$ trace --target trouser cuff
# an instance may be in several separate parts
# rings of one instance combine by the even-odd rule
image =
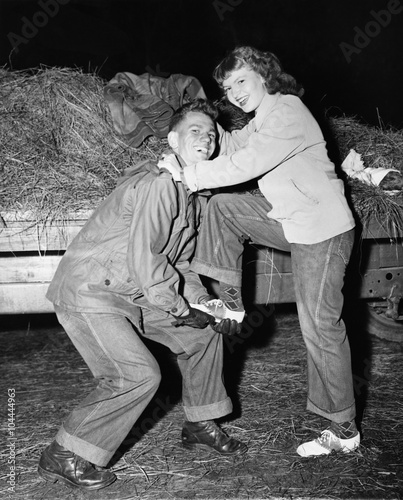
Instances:
[[[208,405],[202,406],[193,406],[195,407],[184,406],[184,412],[187,420],[192,422],[196,422],[206,420],[211,420],[220,418],[231,413],[233,409],[232,401],[228,396],[227,398],[219,402]]]
[[[212,266],[210,263],[206,263],[194,257],[191,264],[191,270],[196,273],[200,275],[209,277],[218,281],[224,283],[230,284],[237,287],[242,285],[242,270],[230,269],[224,269],[226,268]]]
[[[356,408],[354,403],[349,407],[340,411],[336,412],[332,412],[326,411],[316,406],[312,401],[308,399],[307,406],[307,410],[308,410],[327,419],[336,423],[341,423],[351,421],[355,419],[356,415]]]
[[[55,439],[62,446],[91,463],[102,467],[106,466],[116,451],[111,451],[105,450],[83,440],[66,432],[63,426],[59,430]]]

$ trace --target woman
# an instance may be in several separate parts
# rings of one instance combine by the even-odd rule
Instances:
[[[194,271],[220,281],[220,302],[214,301],[209,306],[212,314],[220,304],[218,317],[239,319],[243,313],[241,294],[243,245],[245,241],[291,252],[296,300],[302,334],[307,348],[308,366],[308,396],[307,409],[328,419],[331,425],[316,439],[300,445],[296,451],[302,456],[327,454],[334,450],[352,451],[359,446],[360,438],[355,422],[356,415],[349,344],[341,314],[343,303],[342,286],[354,239],[354,220],[345,198],[343,182],[336,176],[334,164],[330,161],[320,127],[300,99],[303,91],[292,76],[284,72],[278,59],[274,54],[249,47],[240,47],[233,50],[215,69],[214,77],[229,101],[247,113],[254,112],[254,117],[244,128],[230,133],[220,130],[220,155],[213,160],[199,162],[182,170],[172,156],[166,157],[158,166],[170,169],[176,180],[181,180],[193,191],[235,185],[256,178],[262,196],[221,194],[212,197],[204,217],[196,254],[192,267]]]

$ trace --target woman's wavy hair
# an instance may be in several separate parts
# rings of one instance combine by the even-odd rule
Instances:
[[[303,87],[296,82],[295,78],[284,71],[280,62],[276,55],[270,52],[266,52],[247,46],[242,46],[234,49],[218,64],[213,73],[213,77],[221,87],[224,80],[228,78],[232,72],[245,66],[261,75],[265,82],[266,89],[269,94],[274,94],[278,92],[285,94],[291,94],[300,97],[305,93]]]

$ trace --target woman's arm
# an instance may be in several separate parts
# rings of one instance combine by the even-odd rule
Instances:
[[[247,139],[246,144],[232,153],[219,156],[213,160],[199,162],[194,165],[187,167],[183,170],[183,177],[190,190],[195,191],[206,189],[210,189],[239,184],[260,177],[265,174],[304,149],[304,133],[300,118],[289,105],[283,104],[272,111],[264,120],[259,130],[252,131]],[[243,134],[235,134],[236,139],[232,135],[230,140],[227,132],[224,137],[224,142],[228,141],[226,146],[235,145],[234,141],[244,139]],[[238,132],[247,134],[251,129],[245,130],[250,124]]]
[[[217,129],[219,133],[219,155],[225,154],[228,155],[234,152],[242,147],[246,146],[246,145],[251,134],[256,131],[256,128],[254,120],[251,121],[241,129],[230,132],[226,131],[217,123]]]

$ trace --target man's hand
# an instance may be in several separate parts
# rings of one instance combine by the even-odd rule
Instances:
[[[204,329],[209,325],[213,325],[215,322],[215,318],[208,314],[203,311],[190,307],[189,308],[189,315],[177,317],[176,321],[171,324],[176,327],[184,326],[188,326],[193,328]]]
[[[180,175],[182,171],[182,167],[179,164],[174,154],[167,154],[169,155],[164,155],[157,165],[159,169],[163,169],[164,168],[169,171],[172,175],[174,180],[179,182],[181,181],[181,177]]]
[[[240,333],[242,328],[242,323],[237,322],[236,320],[232,320],[228,318],[222,320],[214,325],[212,325],[213,330],[217,332],[218,333],[225,335],[232,336]]]

